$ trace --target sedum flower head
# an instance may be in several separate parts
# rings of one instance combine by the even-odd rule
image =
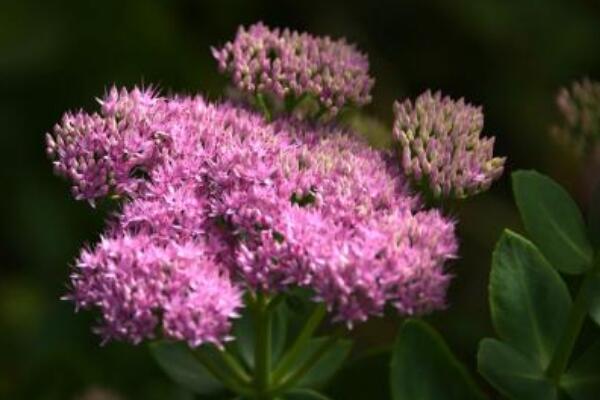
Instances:
[[[144,174],[123,173],[111,190],[122,189],[126,194],[120,211],[110,219],[106,232],[98,244],[83,251],[73,271],[71,298],[80,308],[100,308],[102,318],[100,333],[107,339],[141,341],[158,333],[196,346],[205,342],[221,343],[228,339],[230,322],[240,305],[240,295],[246,288],[274,293],[298,286],[312,289],[315,300],[326,303],[334,319],[350,325],[382,313],[386,305],[394,306],[402,315],[420,314],[443,307],[449,278],[444,264],[455,257],[457,246],[453,222],[434,210],[422,210],[420,198],[410,193],[402,170],[390,153],[373,149],[352,133],[336,126],[281,119],[268,124],[259,114],[229,103],[213,104],[200,97],[162,97],[133,95],[134,91],[114,91],[101,101],[102,111],[97,114],[80,113],[81,119],[94,119],[95,124],[79,124],[75,134],[69,134],[68,150],[58,143],[62,130],[53,135],[52,158],[60,166],[88,157],[91,151],[103,151],[107,168],[92,168],[82,162],[75,173],[63,173],[77,188],[76,197],[94,199],[108,194],[110,190],[96,190],[114,170],[130,171],[137,165],[144,166]],[[126,145],[128,138],[147,145],[147,152]],[[111,132],[97,129],[116,122],[118,126]],[[111,148],[115,135],[125,144]]]
[[[156,96],[152,89],[141,90],[135,87],[131,92],[124,89],[119,91],[113,86],[103,100],[98,100],[102,106],[100,113],[89,114],[84,112],[66,113],[59,124],[54,127],[53,133],[46,134],[47,152],[54,161],[54,168],[57,173],[71,180],[73,194],[79,200],[88,200],[93,204],[95,199],[112,194],[121,195],[135,190],[144,180],[139,176],[158,162],[159,157],[157,144],[161,142],[161,132],[152,127],[156,122],[154,106],[162,100]]]
[[[553,127],[552,132],[563,141],[571,143],[581,151],[588,150],[600,139],[600,83],[592,81],[586,78],[579,82],[574,82],[569,89],[565,88],[561,89],[556,99],[557,104],[563,120],[561,125]]]
[[[493,181],[502,174],[505,158],[493,157],[494,138],[480,137],[484,121],[482,109],[465,103],[463,99],[456,101],[438,92],[434,94],[428,91],[419,96],[414,103],[410,100],[394,103],[395,118],[393,130],[393,138],[398,145],[403,168],[407,176],[417,183],[423,185],[430,190],[435,197],[452,197],[463,198],[488,189]]]
[[[369,66],[367,57],[356,49],[354,45],[346,43],[344,39],[334,40],[328,37],[316,37],[309,34],[289,30],[271,29],[260,22],[247,28],[240,27],[234,40],[225,44],[222,48],[212,50],[221,71],[230,74],[236,87],[244,92],[252,94],[266,93],[281,99],[289,97],[298,99],[306,94],[314,97],[330,117],[337,114],[343,106],[348,104],[363,106],[371,101],[370,91],[374,83],[368,72]]]
[[[116,339],[129,341],[136,344],[145,339],[154,338],[157,332],[168,338],[187,341],[192,347],[208,342],[220,345],[228,336],[232,318],[237,316],[237,310],[241,304],[240,289],[234,286],[226,274],[204,252],[202,248],[191,242],[171,242],[163,246],[156,244],[152,237],[144,235],[118,235],[110,238],[102,238],[93,250],[84,249],[77,262],[71,280],[73,289],[69,297],[81,308],[99,308],[103,323],[96,330],[105,340]]]

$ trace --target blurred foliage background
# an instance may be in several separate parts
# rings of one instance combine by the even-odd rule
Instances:
[[[174,387],[154,363],[144,346],[112,344],[100,348],[98,338],[89,331],[94,318],[90,313],[74,314],[72,305],[58,299],[65,293],[69,266],[83,244],[95,241],[102,227],[103,214],[71,199],[65,182],[54,176],[44,152],[44,135],[67,109],[95,108],[94,97],[101,95],[110,84],[125,85],[156,83],[165,92],[201,92],[212,98],[219,98],[226,83],[217,73],[209,48],[232,38],[238,25],[262,20],[268,24],[347,38],[369,53],[376,84],[373,103],[366,111],[392,126],[392,100],[417,95],[429,87],[483,106],[486,118],[485,134],[497,136],[497,153],[508,156],[508,172],[492,191],[466,202],[455,216],[460,220],[461,258],[451,267],[455,277],[449,297],[449,309],[429,317],[461,359],[473,370],[477,342],[483,336],[492,335],[487,302],[487,281],[493,244],[504,227],[520,229],[510,192],[509,171],[518,168],[535,168],[557,179],[573,193],[585,193],[584,168],[567,149],[559,147],[548,134],[548,127],[558,118],[553,99],[558,88],[585,76],[600,79],[600,2],[595,0],[529,0],[287,1],[195,1],[157,0],[135,1],[0,0],[0,319],[0,399],[79,399],[91,400],[192,398]],[[333,381],[328,390],[335,399],[387,398],[386,346],[390,345],[399,324],[398,318],[388,317],[368,322],[354,331],[358,344],[354,362]]]

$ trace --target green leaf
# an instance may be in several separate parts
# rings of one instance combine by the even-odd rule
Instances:
[[[560,385],[569,395],[573,400],[592,400],[597,399],[600,395],[600,340],[591,347],[578,359],[574,362],[570,368],[561,378]]]
[[[600,184],[597,184],[593,192],[588,213],[588,235],[595,249],[600,252]],[[597,271],[589,278],[588,295],[588,301],[590,316],[599,326],[600,324],[600,273]]]
[[[589,278],[588,295],[588,302],[590,317],[600,326],[600,273],[596,273]]]
[[[525,226],[532,239],[551,264],[561,272],[575,274],[581,273],[589,269],[592,263],[592,250],[586,235],[586,231],[582,216],[577,206],[566,191],[559,185],[547,177],[534,171],[519,171],[512,174],[515,199]]]
[[[313,390],[305,389],[294,389],[285,394],[284,398],[287,400],[331,400],[326,396]]]
[[[149,346],[151,353],[159,365],[173,381],[184,387],[189,389],[198,394],[212,394],[224,389],[221,383],[212,376],[208,371],[194,356],[191,349],[182,343],[177,343],[162,341],[151,343]]]
[[[597,184],[593,191],[589,207],[587,220],[588,226],[588,236],[590,239],[592,245],[596,250],[600,250],[600,184]]]
[[[557,389],[545,378],[543,369],[508,345],[494,339],[482,339],[480,343],[477,359],[479,371],[491,385],[504,395],[513,400],[552,400],[558,398]]]
[[[316,388],[321,387],[329,381],[333,376],[342,366],[344,362],[347,358],[352,348],[352,341],[348,340],[338,340],[304,376],[299,381],[297,386],[304,387],[311,387]],[[297,360],[296,367],[300,366],[309,359],[312,355],[322,344],[327,338],[316,338],[310,340],[305,351],[301,357]]]
[[[234,322],[233,331],[233,335],[235,339],[234,346],[236,347],[241,359],[243,360],[246,365],[252,369],[254,366],[254,348],[255,344],[254,325],[251,311],[247,306],[243,311],[241,316],[238,320]]]
[[[492,321],[500,338],[533,361],[542,369],[548,365],[559,340],[567,323],[569,311],[572,303],[567,287],[557,272],[552,268],[534,245],[522,236],[508,230],[502,235],[493,254],[489,291]]]
[[[486,399],[478,388],[463,365],[456,359],[440,335],[424,322],[419,320],[407,320],[402,327],[396,341],[392,357],[390,379],[393,400],[429,399],[434,400],[440,399],[455,400]]]
[[[250,369],[254,369],[254,357],[255,335],[254,322],[252,313],[249,307],[245,307],[242,316],[236,321],[233,329],[235,340],[235,344],[242,360]],[[287,311],[285,302],[281,302],[277,307],[273,314],[272,329],[271,337],[272,343],[272,356],[273,363],[277,361],[281,355],[285,347],[287,330]]]

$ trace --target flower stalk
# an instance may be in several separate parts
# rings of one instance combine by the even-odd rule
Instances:
[[[247,372],[237,359],[230,353],[226,349],[222,349],[219,353],[225,365],[228,367],[235,379],[245,385],[248,385],[251,381],[251,379]]]
[[[294,363],[303,351],[305,350],[308,343],[324,317],[326,312],[326,307],[321,304],[316,307],[307,321],[307,322],[293,344],[280,361],[274,373],[273,380],[277,382],[281,379],[286,372],[292,367]]]
[[[256,391],[256,399],[269,399],[268,393],[271,381],[271,337],[272,311],[269,307],[269,298],[264,292],[258,291],[254,311],[255,312],[256,332],[255,357],[255,378],[254,382]]]
[[[247,383],[241,381],[235,376],[231,374],[231,371],[225,371],[218,366],[210,356],[199,351],[192,352],[196,358],[208,371],[214,378],[218,380],[228,389],[236,393],[243,395],[251,395],[252,393]],[[219,355],[227,352],[225,351],[219,351]]]
[[[328,336],[324,342],[317,349],[308,360],[297,369],[291,372],[282,378],[280,382],[278,382],[274,394],[280,394],[291,388],[301,380],[334,345],[335,345],[342,335],[344,329],[337,329],[332,335]]]

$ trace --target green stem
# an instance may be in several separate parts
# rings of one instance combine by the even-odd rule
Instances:
[[[558,384],[562,375],[565,371],[583,324],[588,312],[588,291],[590,279],[596,268],[594,268],[586,274],[570,310],[567,323],[566,328],[555,350],[551,361],[546,370],[546,375],[553,383]]]
[[[286,353],[278,364],[273,377],[273,381],[279,381],[288,371],[300,355],[303,350],[305,350],[307,344],[324,317],[326,312],[326,308],[323,304],[319,304],[315,308],[300,333],[291,347]]]
[[[252,391],[242,383],[238,382],[238,381],[220,368],[210,357],[206,355],[201,352],[193,352],[194,355],[198,360],[209,372],[213,377],[219,381],[228,389],[235,393],[247,396],[252,394]]]
[[[239,362],[232,354],[225,350],[223,350],[218,352],[223,361],[228,367],[231,372],[239,382],[240,381],[245,384],[249,384],[251,380],[249,375]]]
[[[272,393],[273,396],[276,396],[291,388],[311,370],[316,364],[331,348],[338,340],[341,337],[343,330],[340,329],[335,332],[324,341],[304,364],[294,371],[283,377],[281,381],[277,385],[275,389]]]
[[[267,394],[270,386],[271,360],[271,314],[269,308],[269,298],[262,292],[258,292],[255,311],[256,340],[255,347],[255,380],[257,399],[269,399]]]
[[[275,312],[276,308],[285,300],[285,296],[283,294],[279,294],[270,300],[269,302],[267,311],[270,312]]]

